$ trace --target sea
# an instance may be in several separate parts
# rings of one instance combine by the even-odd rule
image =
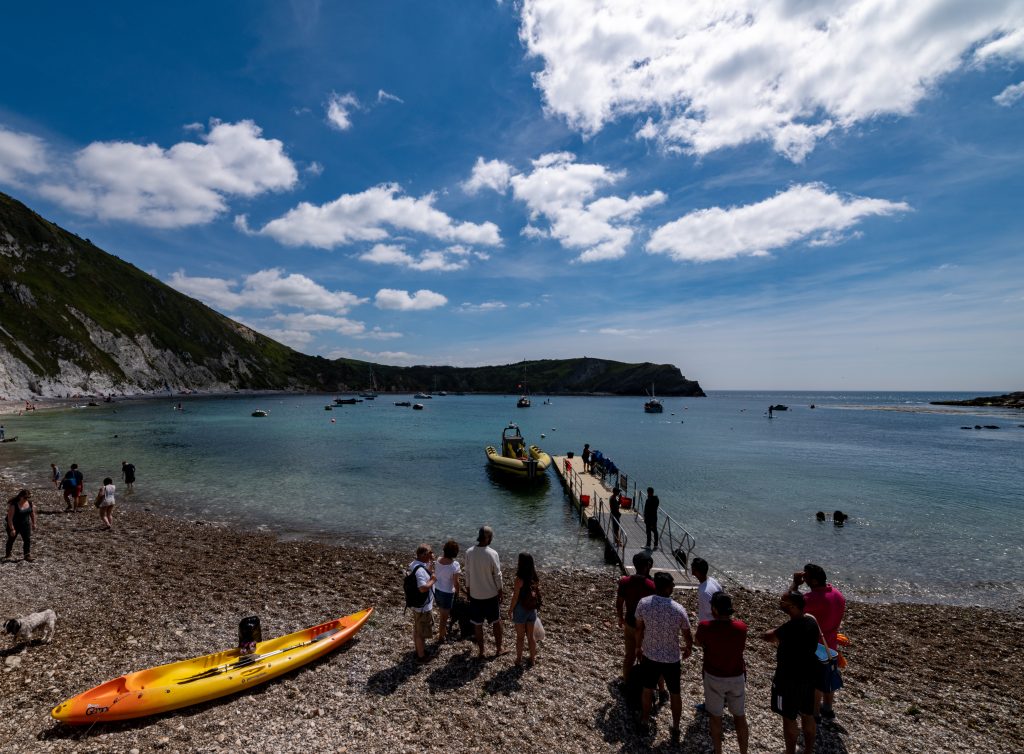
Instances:
[[[968,398],[988,393],[714,391],[705,398],[666,398],[663,414],[645,414],[642,397],[533,397],[532,408],[516,409],[516,395],[447,395],[425,400],[422,412],[394,405],[413,396],[388,394],[359,404],[332,407],[332,396],[279,394],[218,397],[170,396],[0,417],[17,442],[0,445],[0,465],[24,482],[45,483],[51,461],[64,470],[74,461],[83,469],[90,492],[108,475],[119,485],[122,459],[136,464],[138,480],[133,495],[119,494],[123,506],[275,533],[284,539],[310,539],[410,552],[422,541],[437,545],[451,538],[468,548],[482,523],[495,527],[495,547],[510,564],[518,552],[532,552],[544,568],[607,569],[603,546],[580,526],[553,471],[538,485],[511,484],[487,465],[484,447],[498,444],[503,428],[514,421],[527,439],[555,455],[581,451],[585,442],[614,461],[634,487],[654,486],[664,511],[696,538],[696,549],[726,581],[757,589],[781,590],[805,562],[818,562],[848,595],[864,600],[1014,607],[1024,604],[1024,413],[1010,409],[933,406],[931,400]],[[816,522],[815,514],[839,509],[851,517],[843,527]],[[766,413],[773,404],[785,404],[789,410]],[[256,408],[269,411],[265,419],[250,416]],[[38,538],[45,548],[45,519]]]

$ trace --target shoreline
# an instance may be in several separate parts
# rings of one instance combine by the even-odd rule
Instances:
[[[203,750],[346,751],[629,751],[668,747],[669,710],[658,710],[654,740],[639,739],[613,682],[618,673],[622,642],[614,618],[614,575],[578,570],[542,571],[545,593],[544,620],[548,633],[535,668],[519,670],[508,655],[482,663],[473,662],[471,642],[449,642],[423,667],[413,662],[408,616],[402,612],[401,576],[416,544],[410,532],[409,553],[293,540],[138,511],[131,495],[119,495],[114,532],[101,532],[95,508],[69,516],[53,488],[34,490],[40,521],[33,545],[34,563],[21,562],[19,541],[13,563],[0,563],[0,618],[52,607],[59,616],[54,642],[12,655],[6,642],[0,682],[0,748],[23,751]],[[1024,613],[935,605],[875,604],[850,600],[844,629],[853,642],[836,712],[846,733],[822,732],[820,752],[1010,752],[1024,749],[1024,725],[1016,712],[1024,706],[1024,692],[1016,681],[1024,669],[1020,653],[1012,651],[1024,626]],[[354,642],[326,659],[245,693],[157,717],[80,729],[60,726],[49,719],[49,708],[66,698],[120,674],[233,646],[238,619],[260,614],[266,639],[369,606],[378,611]],[[752,752],[781,750],[781,724],[766,704],[775,651],[755,635],[782,622],[772,593],[736,590],[737,616],[749,623],[747,703]],[[710,751],[706,720],[691,708],[702,697],[697,660],[683,662],[683,739],[679,751]],[[515,546],[498,532],[495,542],[510,582]],[[5,500],[16,490],[5,474],[0,485]],[[695,610],[692,592],[680,598],[692,616]],[[725,750],[735,750],[727,715]]]

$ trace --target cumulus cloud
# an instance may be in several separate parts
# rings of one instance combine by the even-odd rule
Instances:
[[[753,141],[765,141],[791,160],[799,162],[829,133],[881,115],[908,115],[951,71],[997,58],[1024,59],[1024,4],[1011,0],[964,4],[955,0],[926,0],[895,4],[886,0],[795,2],[791,0],[644,0],[523,0],[520,33],[529,54],[543,60],[543,69],[534,76],[548,109],[585,134],[593,134],[620,117],[649,116],[637,133],[641,138],[655,139],[668,149],[700,155]]]
[[[464,313],[484,313],[503,310],[508,307],[505,303],[500,301],[493,300],[476,304],[465,302],[460,306],[458,311]]]
[[[431,194],[418,198],[401,195],[401,188],[395,184],[383,184],[356,194],[344,194],[334,201],[319,205],[303,202],[279,218],[272,220],[256,232],[273,238],[286,245],[307,245],[325,249],[360,241],[384,241],[390,237],[390,230],[419,233],[447,242],[486,245],[501,245],[499,228],[493,223],[459,222],[434,207],[435,196]]]
[[[448,299],[441,294],[425,289],[419,290],[412,294],[405,290],[389,289],[381,289],[376,293],[375,304],[378,308],[403,311],[419,311],[432,309],[443,306],[447,303]]]
[[[662,203],[666,196],[660,191],[623,198],[614,196],[594,198],[599,190],[616,183],[625,176],[625,172],[610,171],[604,165],[576,163],[574,153],[561,152],[542,155],[533,161],[530,173],[517,173],[509,166],[503,163],[514,197],[527,205],[532,223],[521,231],[528,238],[552,237],[566,248],[580,251],[578,260],[588,262],[623,257],[633,238],[634,230],[628,223],[646,208]],[[481,165],[493,165],[479,158],[474,169],[475,178]],[[547,230],[536,227],[535,221],[545,219],[549,226]],[[487,169],[489,176],[499,172],[492,167]],[[479,181],[480,186],[496,186]]]
[[[241,308],[269,309],[284,306],[321,311],[329,311],[341,314],[369,300],[345,291],[331,291],[304,275],[298,274],[284,274],[281,269],[273,268],[247,275],[241,282],[235,280],[204,277],[190,277],[182,270],[174,272],[168,282],[171,286],[216,308],[230,311]]]
[[[483,157],[478,157],[470,177],[460,185],[467,194],[475,194],[483,188],[489,188],[503,194],[508,188],[512,172],[512,166],[500,160],[485,161]]]
[[[38,175],[44,173],[49,169],[45,142],[34,135],[13,131],[0,126],[0,182],[17,185],[20,175]]]
[[[209,222],[226,210],[228,196],[252,197],[270,191],[288,189],[296,184],[298,173],[279,140],[263,138],[261,129],[250,120],[227,124],[212,120],[209,132],[199,135],[203,143],[181,142],[166,150],[155,144],[142,145],[128,142],[94,142],[78,152],[60,174],[38,188],[41,193],[72,211],[106,220],[122,220],[153,227],[173,228]]]
[[[386,340],[396,339],[404,337],[401,332],[393,331],[386,331],[376,326],[371,329],[354,336],[359,339]]]
[[[420,271],[452,271],[464,269],[468,266],[468,262],[464,257],[468,254],[467,250],[457,246],[452,248],[452,254],[464,258],[450,259],[444,251],[424,251],[417,257],[407,253],[402,245],[377,244],[368,251],[360,255],[361,260],[377,264],[385,264],[401,266]]]
[[[1024,99],[1024,81],[1016,84],[1007,86],[1002,92],[993,98],[996,103],[1004,107],[1009,107]]]
[[[351,93],[342,94],[332,93],[327,101],[326,114],[328,122],[332,127],[342,131],[350,129],[352,125],[351,118],[351,111],[359,107],[358,99]]]
[[[397,96],[382,89],[379,89],[377,96],[377,100],[378,104],[386,102],[394,102],[404,104],[404,100]]]
[[[421,358],[414,354],[403,351],[383,351],[375,352],[363,349],[351,349],[347,348],[334,350],[326,354],[326,358],[333,359],[348,358],[371,361],[377,363],[383,363],[399,365],[411,365]]]
[[[709,262],[736,258],[742,256],[765,256],[770,250],[781,248],[800,241],[815,243],[836,243],[841,233],[867,217],[879,215],[884,216],[909,211],[907,203],[842,195],[830,191],[820,183],[793,186],[759,203],[725,209],[717,207],[692,212],[675,221],[662,226],[653,233],[646,247],[649,252],[666,254],[679,261]]]
[[[297,313],[278,313],[274,315],[274,319],[282,323],[286,329],[307,332],[329,331],[351,336],[363,334],[366,329],[364,323],[352,320],[345,317],[323,314]]]

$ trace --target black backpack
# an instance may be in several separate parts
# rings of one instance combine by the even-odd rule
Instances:
[[[403,585],[405,596],[405,608],[422,608],[426,603],[430,594],[429,590],[425,592],[420,590],[416,574],[417,570],[426,567],[421,564],[415,566],[404,578]]]

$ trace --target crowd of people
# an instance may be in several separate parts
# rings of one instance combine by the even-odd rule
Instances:
[[[5,520],[6,539],[4,561],[11,560],[16,540],[21,538],[24,560],[32,563],[35,559],[31,552],[32,535],[36,528],[37,519],[35,506],[32,500],[31,490],[23,489],[7,501]],[[56,490],[61,493],[65,504],[65,512],[78,512],[88,502],[89,496],[85,491],[85,477],[77,463],[72,463],[64,475],[55,463],[50,463],[50,479]],[[104,530],[113,530],[113,515],[116,503],[116,487],[111,477],[104,477],[93,499]],[[128,492],[133,492],[136,471],[134,464],[122,460],[121,474]]]
[[[704,701],[696,710],[707,715],[715,754],[722,754],[724,710],[731,713],[740,754],[748,752],[749,730],[745,713],[747,624],[736,618],[733,599],[709,573],[709,564],[699,556],[690,562],[690,571],[697,583],[697,623],[695,629],[685,608],[674,596],[676,584],[672,573],[661,571],[651,576],[654,561],[648,549],[633,556],[634,573],[618,580],[615,607],[625,646],[619,684],[626,699],[637,692],[641,734],[649,733],[656,689],[661,702],[669,701],[672,718],[671,738],[678,742],[682,709],[681,663],[691,657],[695,644],[701,651]],[[761,640],[776,645],[776,665],[770,689],[770,709],[781,717],[787,754],[794,754],[801,732],[806,752],[813,752],[818,726],[835,724],[834,695],[841,688],[839,630],[845,611],[845,598],[829,581],[822,566],[809,562],[797,573],[777,604],[788,620],[759,636]],[[437,604],[440,620],[436,645],[446,641],[464,592],[478,658],[485,658],[485,623],[492,628],[496,657],[505,654],[502,621],[504,590],[499,556],[492,546],[494,531],[483,525],[460,565],[458,543],[445,542],[442,558],[436,560],[431,545],[421,543],[406,573],[422,596],[406,605],[413,610],[412,633],[417,662],[428,662],[434,650],[426,645],[434,636],[433,610]],[[540,624],[541,586],[532,555],[519,553],[511,598],[505,615],[516,627],[516,664],[522,664],[525,647],[531,665],[537,661],[537,634],[544,630]]]

